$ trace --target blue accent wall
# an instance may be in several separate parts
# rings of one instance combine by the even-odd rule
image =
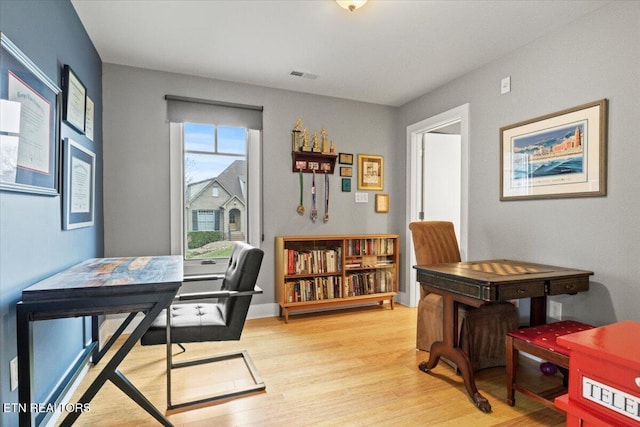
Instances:
[[[10,391],[9,362],[17,355],[15,305],[20,299],[22,290],[36,282],[86,259],[103,256],[102,153],[102,62],[69,0],[1,0],[0,5],[0,30],[52,80],[60,86],[63,64],[69,64],[87,88],[87,94],[95,103],[94,142],[62,122],[60,138],[71,138],[95,152],[97,160],[95,226],[66,231],[62,230],[62,197],[0,191],[0,402],[5,403],[18,402],[17,391]],[[35,402],[45,402],[82,349],[83,343],[90,335],[90,328],[85,328],[88,319],[73,318],[37,322],[33,324],[34,370],[33,392]],[[0,412],[0,426],[17,425],[17,414]]]

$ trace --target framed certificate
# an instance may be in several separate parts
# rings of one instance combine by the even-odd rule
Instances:
[[[86,108],[85,129],[85,133],[86,137],[92,141],[94,141],[94,103],[91,98],[87,96],[86,99]]]
[[[86,88],[70,66],[65,64],[63,72],[63,120],[71,126],[81,133],[85,133],[86,95]]]
[[[51,80],[21,51],[1,32],[0,35],[0,190],[24,192],[48,195],[59,195],[58,183],[59,179],[59,113],[60,88]]]
[[[94,222],[95,188],[95,154],[75,141],[65,137],[64,146],[63,201],[63,229],[67,230],[92,226]]]

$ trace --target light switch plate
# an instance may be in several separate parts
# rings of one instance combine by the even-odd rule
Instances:
[[[355,195],[355,203],[368,203],[368,193],[356,192]]]
[[[505,94],[510,92],[511,88],[510,87],[511,80],[510,82],[510,76],[506,77],[501,80],[501,94]]]

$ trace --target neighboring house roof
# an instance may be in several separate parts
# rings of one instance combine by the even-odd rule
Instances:
[[[226,192],[230,194],[230,199],[234,198],[238,199],[241,203],[245,204],[245,183],[242,177],[246,176],[246,160],[236,160],[231,164],[216,177],[209,179],[193,183],[187,186],[187,205],[198,198],[198,197],[215,183],[222,187]]]

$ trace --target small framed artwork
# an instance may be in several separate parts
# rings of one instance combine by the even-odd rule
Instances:
[[[604,99],[500,128],[501,146],[500,201],[535,199],[598,196],[606,196],[606,150],[607,128],[607,100]]]
[[[339,163],[341,164],[345,164],[352,165],[353,163],[353,154],[345,153],[339,153]]]
[[[358,190],[383,190],[384,184],[383,186],[384,171],[383,156],[360,154],[358,156]]]
[[[351,179],[349,178],[342,178],[342,192],[351,192]]]
[[[389,212],[389,195],[380,193],[375,195],[375,212],[380,213],[385,213]]]
[[[340,167],[340,176],[347,177],[351,177],[352,175],[352,168],[350,167]]]
[[[86,96],[86,88],[74,72],[70,66],[65,64],[63,71],[63,120],[71,126],[81,133],[85,133]]]
[[[0,191],[12,191],[53,196],[59,195],[59,126],[60,88],[42,71],[15,45],[8,39],[4,33],[0,32]]]
[[[96,157],[94,153],[71,139],[65,137],[64,144],[63,187],[63,230],[69,230],[84,227],[94,226],[95,189],[95,167]]]

